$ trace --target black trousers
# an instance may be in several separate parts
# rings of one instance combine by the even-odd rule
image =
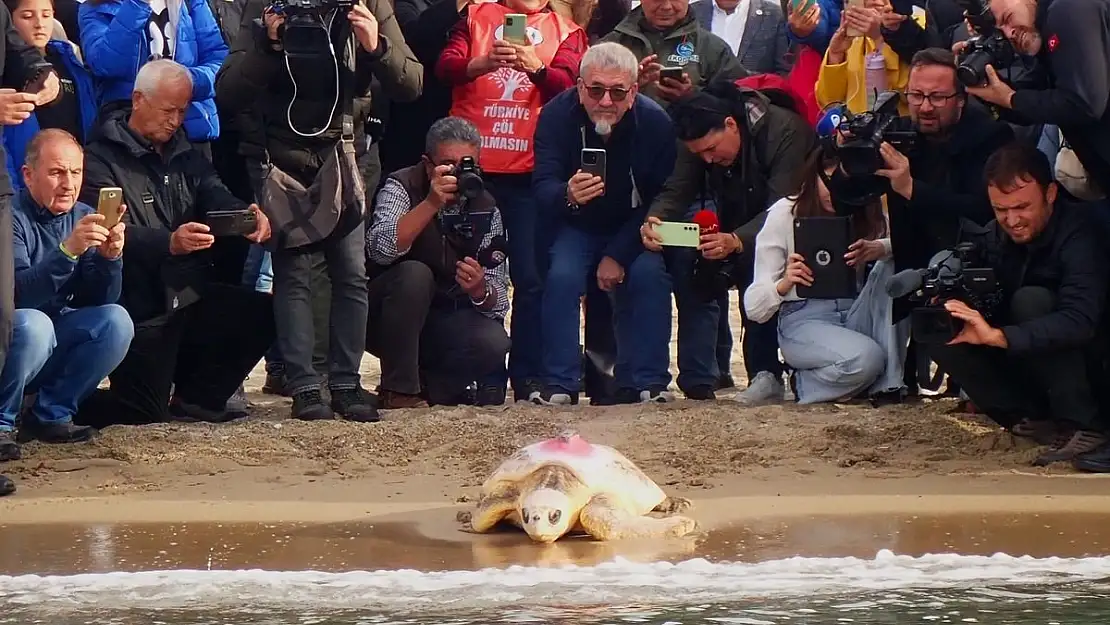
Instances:
[[[448,310],[434,306],[436,286],[432,271],[426,264],[411,260],[400,262],[372,280],[368,288],[369,308],[367,334],[367,350],[381,360],[381,389],[415,396],[423,391],[430,404],[456,404],[469,384],[503,370],[510,345],[510,341],[503,324],[482,314],[470,305]]]
[[[1098,405],[1091,380],[1091,364],[1097,361],[1097,355],[1080,347],[1018,355],[1008,354],[1005,350],[989,347],[962,344],[927,346],[932,359],[960,385],[978,409],[1003,427],[1011,427],[1023,419],[1066,421],[1085,429],[1102,429]],[[1044,287],[1022,287],[1014,293],[1009,306],[1009,322],[1017,324],[1044,316],[1055,309],[1055,295]]]
[[[6,358],[12,334],[15,307],[14,302],[14,262],[12,212],[11,197],[0,197],[0,371],[2,371]]]
[[[113,424],[137,424],[161,422],[167,420],[171,386],[177,399],[212,411],[222,411],[228,399],[258,362],[274,338],[274,322],[271,296],[245,288],[211,283],[199,301],[175,313],[136,324],[134,339],[124,360],[110,376],[110,390],[96,392],[81,407],[75,421],[81,424],[102,427]]]

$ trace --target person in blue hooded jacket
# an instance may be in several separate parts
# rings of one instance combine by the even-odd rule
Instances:
[[[788,16],[787,37],[791,44],[805,44],[823,55],[840,24],[840,17],[843,6],[843,0],[783,0],[784,13]]]
[[[14,28],[25,41],[39,51],[53,67],[60,79],[60,96],[51,104],[39,107],[21,124],[3,126],[3,139],[6,156],[6,166],[15,192],[19,193],[24,187],[22,171],[27,144],[41,129],[56,128],[64,130],[83,143],[88,132],[95,119],[97,110],[92,78],[78,55],[76,47],[69,41],[54,38],[55,14],[52,0],[3,0],[11,13]]]
[[[94,77],[102,116],[129,107],[135,78],[141,66],[152,59],[169,58],[189,69],[193,85],[192,99],[185,114],[184,127],[191,143],[204,143],[218,138],[220,129],[215,99],[215,77],[229,51],[212,10],[205,0],[88,0],[79,8],[80,38],[86,61]]]

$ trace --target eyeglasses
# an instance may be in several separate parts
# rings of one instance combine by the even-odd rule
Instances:
[[[597,85],[591,85],[586,87],[587,94],[591,99],[599,101],[603,99],[607,92],[610,98],[613,102],[622,102],[632,90],[621,87],[608,87]]]
[[[905,96],[910,105],[919,106],[927,99],[933,107],[940,107],[946,105],[949,100],[960,95],[956,93],[950,94],[938,94],[936,93],[926,94],[919,92],[906,92]]]

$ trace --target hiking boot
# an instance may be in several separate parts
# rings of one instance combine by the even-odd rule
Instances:
[[[215,424],[224,423],[249,416],[245,411],[240,413],[233,413],[226,410],[216,410],[173,398],[169,406],[169,417],[171,421],[190,423],[211,423]]]
[[[367,394],[360,388],[352,388],[350,389],[331,389],[331,409],[343,419],[363,423],[370,423],[380,421],[377,409],[368,399]]]
[[[579,401],[579,394],[570,392],[560,387],[551,386],[539,391],[534,392],[531,398],[532,403],[539,405],[554,406],[558,406],[577,405]]]
[[[480,406],[499,406],[505,403],[507,393],[505,387],[501,386],[483,386],[478,389],[475,399],[475,405]]]
[[[273,372],[267,372],[264,383],[261,390],[264,394],[288,397],[289,393],[287,392],[285,376],[283,371],[277,371]]]
[[[687,389],[682,389],[687,400],[704,401],[712,401],[716,399],[715,390],[713,386],[707,385],[696,385]],[[719,380],[717,389],[721,389]]]
[[[415,408],[421,408],[428,407],[428,402],[418,395],[407,394],[383,389],[379,389],[378,394],[378,400],[380,408],[385,410]]]
[[[737,393],[731,399],[746,406],[755,406],[784,401],[785,397],[785,387],[781,379],[767,371],[758,373],[749,383],[745,390]]]
[[[227,401],[225,405],[225,412],[229,415],[235,415],[230,418],[240,418],[249,416],[249,409],[253,406],[246,395],[243,385],[241,384],[235,392]]]
[[[78,426],[70,421],[58,422],[42,422],[29,415],[22,421],[19,432],[19,438],[25,441],[37,440],[49,444],[61,444],[85,442],[91,440],[95,434],[95,430],[87,426]]]
[[[0,461],[12,461],[21,459],[21,449],[17,441],[15,440],[14,433],[9,431],[0,431]]]
[[[1036,458],[1033,462],[1033,466],[1046,466],[1055,462],[1075,460],[1078,456],[1092,452],[1110,441],[1106,435],[1101,432],[1079,429],[1074,432],[1070,437],[1063,435],[1059,436],[1055,444],[1048,450]]]
[[[0,496],[5,496],[10,495],[16,491],[16,485],[11,479],[3,475],[0,475]]]
[[[303,420],[331,420],[336,416],[330,407],[324,402],[319,388],[310,388],[293,394],[293,402],[291,413],[293,418]]]

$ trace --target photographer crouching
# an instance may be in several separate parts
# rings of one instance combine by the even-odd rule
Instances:
[[[419,407],[428,403],[456,405],[473,401],[466,397],[466,387],[503,369],[510,345],[503,322],[509,307],[504,227],[493,197],[486,189],[478,163],[481,137],[476,127],[460,117],[447,117],[434,123],[428,133],[422,162],[389,174],[377,198],[371,227],[367,234],[366,249],[369,260],[369,321],[367,331],[367,350],[381,359],[380,407],[384,409]],[[504,387],[479,388],[474,403],[492,405],[504,403]]]
[[[939,297],[953,322],[948,332],[929,332],[925,338],[921,331],[938,329],[927,320],[945,319],[929,312],[928,306],[914,310],[913,331],[937,364],[956,380],[981,411],[1011,432],[1051,446],[1033,462],[1037,467],[1060,461],[1084,462],[1085,456],[1108,441],[1107,427],[1100,414],[1092,377],[1105,353],[1100,340],[1105,313],[1108,273],[1107,257],[1088,211],[1057,201],[1057,189],[1047,157],[1032,145],[1016,142],[1000,148],[987,161],[984,173],[995,217],[983,242],[985,264],[994,271],[969,278],[965,269],[948,270],[948,282],[971,282],[969,291],[977,291],[974,282],[989,287],[993,276],[1001,292],[1001,302],[991,310],[978,310],[957,298]]]
[[[285,363],[285,389],[293,398],[292,416],[303,420],[330,419],[336,414],[353,421],[377,421],[376,409],[360,384],[359,368],[364,349],[368,303],[364,238],[365,187],[356,157],[377,158],[371,144],[370,84],[375,76],[393,101],[411,101],[420,94],[424,71],[405,42],[388,1],[381,0],[250,0],[242,19],[243,24],[217,80],[218,103],[234,114],[251,112],[252,126],[242,128],[242,151],[256,171],[256,193],[273,226],[272,257],[277,343]],[[331,284],[329,321],[327,386],[331,396],[330,406],[322,399],[322,379],[313,366],[315,333],[312,299],[319,286],[313,278],[313,268],[323,262]]]

